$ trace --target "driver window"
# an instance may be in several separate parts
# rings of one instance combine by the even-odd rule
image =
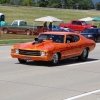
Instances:
[[[81,22],[77,22],[78,25],[82,25]]]
[[[74,36],[70,35],[67,35],[66,38],[66,43],[70,43],[75,42],[74,40]]]

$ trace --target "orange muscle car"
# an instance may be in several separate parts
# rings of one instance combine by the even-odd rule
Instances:
[[[89,52],[95,48],[96,44],[94,41],[86,38],[80,34],[73,32],[50,32],[50,31],[48,32],[40,33],[38,37],[33,40],[35,41],[24,43],[23,43],[12,46],[11,51],[11,56],[14,58],[18,58],[18,61],[21,63],[25,63],[28,61],[26,60],[41,61],[45,61],[50,62],[54,65],[55,65],[59,64],[60,60],[68,58],[72,58],[73,57],[77,58],[77,60],[82,61],[86,61],[88,57]]]

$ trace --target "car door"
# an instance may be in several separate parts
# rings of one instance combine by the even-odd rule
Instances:
[[[66,38],[66,56],[73,57],[78,55],[79,53],[79,44],[78,46],[79,37],[76,35],[67,35]]]
[[[25,28],[26,30],[28,27],[26,22],[24,21],[20,21],[18,29],[19,32],[25,32]]]
[[[78,28],[77,21],[73,21],[71,25],[70,24],[70,28],[74,30],[78,30],[77,26]]]
[[[18,21],[14,21],[9,27],[9,30],[12,32],[16,31],[15,30],[18,26]]]

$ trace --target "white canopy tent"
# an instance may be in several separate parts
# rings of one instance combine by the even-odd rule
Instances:
[[[92,21],[94,19],[90,17],[86,17],[86,18],[79,19],[79,20],[84,21]]]
[[[38,18],[33,21],[38,22],[62,22],[64,21],[57,18],[50,16],[46,16],[44,17]]]
[[[52,22],[53,25],[53,22],[60,22],[60,23],[64,21],[62,20],[61,20],[55,17],[51,16],[46,16],[44,17],[38,18],[34,20],[34,22],[33,29],[35,25],[35,22]]]

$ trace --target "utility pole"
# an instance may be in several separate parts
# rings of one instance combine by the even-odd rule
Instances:
[[[76,7],[78,11],[79,4],[76,4]]]
[[[64,0],[61,0],[62,9],[63,8],[64,8],[65,3]]]
[[[1,19],[0,21],[0,38],[1,36]]]

